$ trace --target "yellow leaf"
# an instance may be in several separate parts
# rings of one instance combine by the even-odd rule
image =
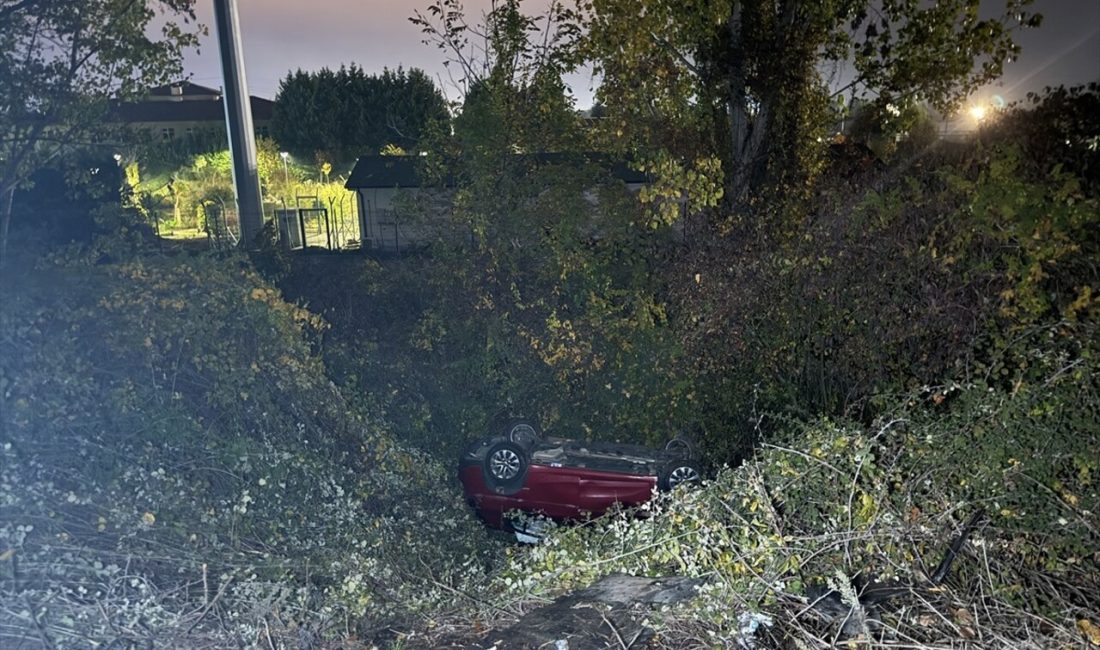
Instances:
[[[150,512],[145,512],[142,516],[142,521],[148,526],[152,526],[156,523],[156,518],[154,514]]]
[[[1086,619],[1081,619],[1077,621],[1077,627],[1086,638],[1092,646],[1100,646],[1100,628],[1095,625],[1090,621]]]
[[[15,549],[8,549],[0,553],[0,562],[9,560],[13,557],[15,553]]]
[[[860,498],[860,510],[859,514],[861,518],[868,519],[873,514],[875,503],[873,497],[864,491]]]

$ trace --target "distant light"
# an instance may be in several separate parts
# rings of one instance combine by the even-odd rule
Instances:
[[[985,106],[979,105],[975,105],[970,107],[969,112],[970,116],[977,122],[981,122],[986,118],[987,114],[987,110]]]
[[[286,161],[289,156],[289,152],[283,151],[282,150],[279,154],[284,161]]]

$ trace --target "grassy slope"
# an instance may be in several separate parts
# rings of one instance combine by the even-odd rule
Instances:
[[[445,606],[451,595],[438,585],[475,579],[493,545],[463,505],[447,468],[396,443],[382,423],[355,411],[332,386],[311,346],[323,324],[313,315],[285,302],[240,257],[142,257],[122,264],[43,264],[25,273],[4,273],[0,332],[0,586],[6,594],[0,609],[0,646],[27,640],[57,647],[85,647],[117,640],[139,644],[145,639],[197,647],[338,636],[373,635],[397,621]]]

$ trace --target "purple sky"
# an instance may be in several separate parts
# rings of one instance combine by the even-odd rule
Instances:
[[[290,71],[300,68],[309,71],[324,67],[337,68],[342,63],[357,63],[369,73],[379,72],[385,67],[418,67],[447,84],[443,52],[423,44],[419,30],[407,20],[415,9],[427,7],[428,0],[238,0],[248,79],[252,94],[274,99],[280,80]],[[1010,101],[1023,97],[1029,90],[1040,90],[1045,86],[1100,81],[1100,0],[1036,0],[1033,9],[1045,14],[1042,28],[1022,32],[1017,39],[1024,49],[1019,60],[1007,66],[1004,78],[979,94],[998,94]],[[211,35],[204,40],[200,53],[190,53],[185,64],[195,83],[216,87],[222,86],[212,15],[212,0],[197,0],[200,21],[210,27]],[[578,108],[587,108],[592,102],[592,79],[582,74],[567,80],[573,88]],[[481,16],[490,0],[466,0],[467,16]],[[524,5],[532,12],[546,5],[546,0],[530,0]],[[458,98],[454,88],[444,88],[450,99]]]

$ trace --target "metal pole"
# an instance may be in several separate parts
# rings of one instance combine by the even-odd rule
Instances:
[[[215,19],[224,80],[224,103],[240,225],[240,245],[244,247],[252,246],[257,235],[261,232],[263,219],[258,173],[256,149],[239,27],[237,4],[236,0],[213,0]]]

